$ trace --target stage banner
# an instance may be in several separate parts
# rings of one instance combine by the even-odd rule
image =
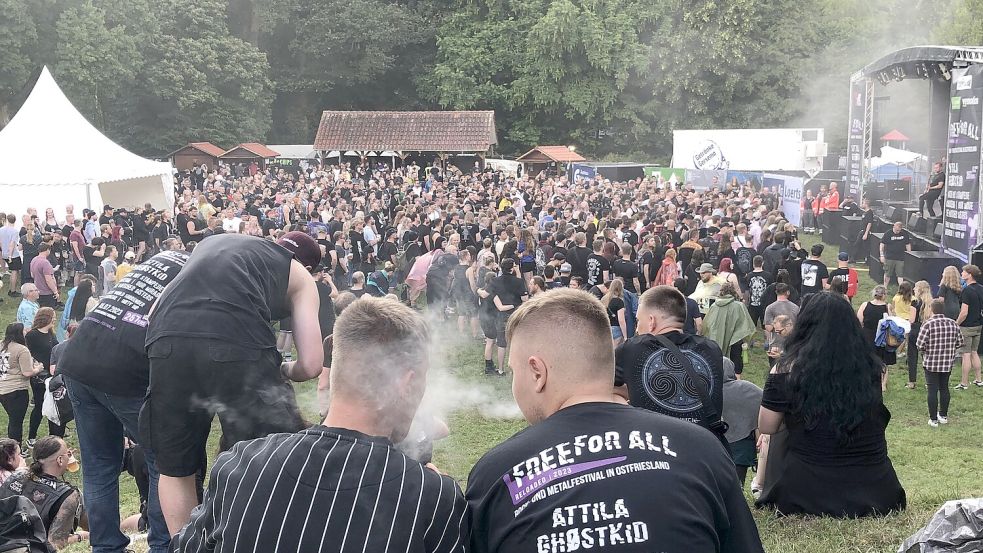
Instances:
[[[860,79],[851,82],[848,140],[847,145],[847,161],[846,174],[847,194],[859,200],[861,190],[863,174],[863,151],[865,111],[867,88],[867,79]]]
[[[756,190],[760,190],[762,186],[763,172],[727,170],[726,183],[738,186],[743,186],[747,184],[751,185]]]
[[[643,167],[643,172],[646,178],[653,179],[656,175],[660,175],[664,181],[674,184],[684,184],[686,171],[687,170],[679,168],[669,168],[653,166]]]
[[[979,105],[983,90],[983,66],[971,64],[961,76],[953,74],[949,123],[944,215],[944,230],[942,238],[942,247],[945,252],[965,262],[969,260],[971,250],[978,242],[980,204],[979,173],[981,159],[980,140],[980,127],[983,122],[983,111]]]
[[[691,183],[695,191],[703,191],[715,188],[722,190],[725,186],[727,175],[727,171],[723,170],[691,170],[687,169],[685,172],[685,178],[687,183]]]
[[[788,221],[797,227],[801,224],[801,206],[800,201],[804,192],[804,179],[799,177],[771,174],[763,174],[763,185],[775,191],[782,200],[781,209]]]

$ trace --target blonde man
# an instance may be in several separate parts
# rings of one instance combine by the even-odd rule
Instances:
[[[348,548],[369,551],[460,552],[469,533],[468,505],[454,480],[420,464],[393,447],[406,437],[426,387],[430,331],[420,313],[390,299],[366,297],[350,304],[338,318],[333,335],[333,355],[330,372],[330,409],[324,423],[297,433],[282,433],[242,443],[216,460],[203,506],[197,510],[190,524],[175,538],[177,551],[247,550],[270,551],[344,551]]]
[[[511,346],[509,364],[513,374],[512,392],[524,417],[532,425],[484,455],[469,474],[467,495],[472,511],[471,551],[571,551],[589,542],[598,551],[718,551],[763,552],[755,525],[734,475],[734,466],[720,442],[696,425],[618,403],[612,391],[614,380],[614,356],[606,312],[598,300],[584,292],[558,288],[538,295],[515,311],[506,328]]]

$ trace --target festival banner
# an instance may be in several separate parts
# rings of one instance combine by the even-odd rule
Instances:
[[[773,174],[764,174],[762,180],[764,186],[773,190],[781,199],[781,210],[789,222],[798,227],[801,223],[801,205],[800,201],[804,193],[804,178]]]
[[[715,188],[722,190],[726,183],[727,171],[723,170],[691,170],[687,169],[685,172],[685,179],[687,183],[691,183],[695,191],[704,191]]]
[[[979,172],[981,160],[980,139],[980,127],[983,122],[983,112],[979,104],[983,91],[983,65],[970,65],[961,76],[953,74],[949,123],[944,214],[944,229],[942,239],[942,246],[945,252],[965,262],[969,260],[969,253],[978,241],[979,219]]]
[[[643,172],[646,178],[652,179],[655,175],[661,175],[663,180],[673,184],[682,184],[685,182],[686,174],[686,170],[679,168],[670,168],[651,166],[643,167]]]
[[[738,186],[742,186],[749,184],[756,190],[760,190],[762,186],[763,172],[747,171],[727,170],[726,183]]]
[[[851,82],[847,155],[846,178],[847,194],[856,198],[860,198],[863,174],[863,146],[865,126],[865,110],[867,90],[867,79],[860,79]]]
[[[576,183],[577,179],[590,180],[594,178],[596,173],[595,167],[581,164],[570,164],[569,169],[570,174],[569,177],[571,182]]]

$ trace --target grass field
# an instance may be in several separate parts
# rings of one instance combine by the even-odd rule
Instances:
[[[983,461],[983,439],[980,434],[983,417],[983,389],[974,387],[966,391],[954,391],[949,425],[938,428],[929,428],[922,376],[916,390],[905,389],[906,369],[894,367],[885,401],[893,415],[887,434],[890,456],[908,495],[908,511],[877,519],[859,520],[790,517],[778,518],[766,512],[754,511],[760,533],[768,552],[895,552],[903,540],[923,525],[941,504],[950,499],[983,496],[983,481],[978,472]],[[488,449],[524,427],[525,422],[509,416],[515,412],[508,378],[490,379],[481,375],[481,345],[476,341],[463,342],[454,328],[438,333],[446,337],[442,355],[435,360],[428,401],[437,410],[446,413],[452,436],[436,445],[434,463],[464,485],[472,464]],[[121,479],[121,500],[123,517],[137,512],[139,499],[132,478],[125,474]],[[317,420],[315,383],[297,384],[298,401],[310,421]],[[751,364],[745,369],[745,377],[762,386],[767,372],[766,359],[760,348],[752,352]],[[14,318],[17,300],[7,297],[0,307],[0,320],[5,324]],[[854,301],[856,307],[868,297],[874,285],[861,267],[861,289]],[[823,257],[828,266],[835,267],[836,248],[827,248]],[[219,429],[216,422],[209,448],[210,453],[216,452]],[[816,240],[807,235],[802,241],[807,248]],[[6,428],[6,415],[0,412],[0,428]],[[87,547],[76,546],[66,551],[86,551]],[[145,551],[145,543],[135,543],[137,551]],[[69,478],[78,485],[80,481],[79,473]],[[68,440],[76,445],[74,436]]]

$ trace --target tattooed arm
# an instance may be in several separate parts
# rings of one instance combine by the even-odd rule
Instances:
[[[55,548],[60,550],[73,543],[77,543],[88,538],[88,532],[81,532],[76,535],[75,530],[76,520],[80,510],[80,496],[79,492],[75,491],[65,498],[52,522],[51,526],[48,530],[48,537],[49,541]]]

